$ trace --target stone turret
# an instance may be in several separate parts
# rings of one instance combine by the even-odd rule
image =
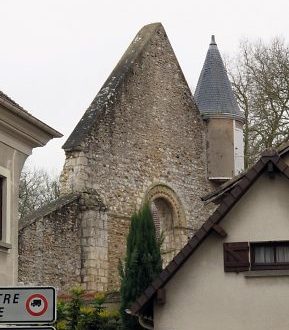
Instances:
[[[244,115],[240,110],[235,99],[230,82],[214,37],[212,36],[211,41],[201,73],[198,82],[194,97],[200,112],[206,124],[207,148],[207,160],[208,178],[213,181],[218,182],[223,182],[231,178],[241,172],[244,167],[243,142],[243,133]]]

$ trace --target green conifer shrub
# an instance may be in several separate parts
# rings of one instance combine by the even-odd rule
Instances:
[[[124,311],[130,307],[130,306],[160,272],[162,268],[162,263],[160,249],[160,243],[156,237],[155,227],[149,204],[145,204],[143,208],[139,212],[134,214],[131,218],[131,223],[129,233],[127,239],[127,250],[124,265],[121,269],[121,289],[120,293],[121,297],[121,306],[120,311],[123,325],[123,329],[132,330],[142,329],[138,322],[137,318],[129,315]]]

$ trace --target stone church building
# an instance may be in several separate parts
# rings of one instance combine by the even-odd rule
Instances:
[[[126,239],[132,213],[140,208],[145,201],[150,202],[157,230],[165,237],[162,249],[165,266],[196,231],[212,211],[212,207],[203,203],[200,198],[232,177],[243,169],[242,129],[244,118],[236,102],[219,52],[213,36],[195,93],[193,97],[164,29],[160,23],[143,26],[63,146],[66,158],[61,177],[61,197],[25,218],[20,226],[19,243],[19,282],[52,285],[66,291],[80,282],[87,291],[114,291],[119,289],[118,263],[125,255]]]

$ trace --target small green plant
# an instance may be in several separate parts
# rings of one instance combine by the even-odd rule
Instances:
[[[108,311],[104,305],[106,298],[104,294],[97,294],[92,303],[85,305],[83,297],[85,292],[82,288],[77,287],[71,290],[71,299],[68,303],[63,302],[59,302],[57,306],[58,316],[56,326],[56,330],[120,330],[121,326],[120,315],[118,311]]]
[[[68,317],[67,304],[65,304],[65,303],[61,301],[57,303],[57,316],[56,329],[59,330],[66,330],[67,328],[67,321]]]
[[[83,305],[83,298],[84,290],[80,287],[76,287],[71,290],[72,300],[68,303],[67,308],[67,319],[68,321],[67,326],[67,330],[75,330],[79,329],[77,327],[81,317],[81,308]]]
[[[100,314],[104,309],[103,304],[105,300],[105,296],[103,295],[96,295],[96,296],[91,306],[83,308],[82,309],[82,317],[79,323],[79,325],[78,329],[81,330],[86,330],[103,329],[103,321],[100,315]]]

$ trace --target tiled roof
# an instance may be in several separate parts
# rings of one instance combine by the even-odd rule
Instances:
[[[218,196],[219,196],[223,195],[226,191],[232,189],[232,187],[236,185],[246,174],[250,169],[250,168],[236,176],[229,180],[224,183],[215,190],[206,195],[202,197],[201,198],[202,201],[209,202],[217,202],[218,205]]]
[[[264,153],[260,160],[245,173],[240,179],[237,184],[232,186],[226,193],[219,206],[196,233],[173,259],[168,265],[152,283],[134,303],[130,308],[132,315],[139,315],[143,313],[153,300],[158,290],[163,287],[174,275],[188,259],[191,255],[205,239],[214,228],[241,198],[261,174],[270,162],[282,173],[289,179],[289,167],[280,157],[276,151],[269,151]]]
[[[143,27],[136,36],[123,56],[111,74],[108,78],[95,98],[63,146],[63,149],[67,150],[80,149],[82,142],[103,113],[108,109],[113,102],[119,90],[119,88],[129,72],[131,71],[136,61],[144,50],[152,37],[159,29],[163,29],[162,23],[153,23],[155,24],[150,24]]]
[[[202,115],[206,118],[223,115],[224,116],[234,117],[244,121],[244,114],[240,111],[232,90],[231,84],[228,78],[221,56],[214,38],[213,35],[198,82],[194,96],[197,105]]]

